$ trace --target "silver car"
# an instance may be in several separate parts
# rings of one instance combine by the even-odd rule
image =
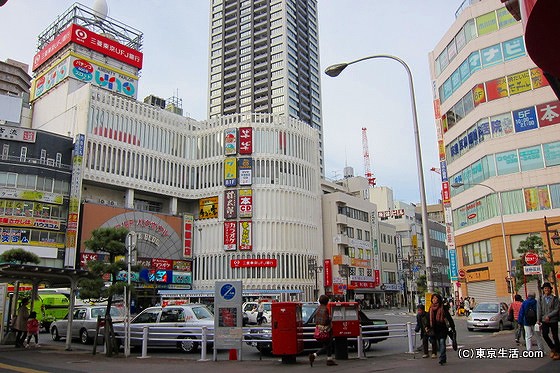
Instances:
[[[107,307],[106,305],[97,305],[93,306],[82,306],[74,307],[73,312],[72,330],[71,334],[72,338],[79,338],[81,343],[86,344],[92,342],[96,334],[98,317],[104,319]],[[68,315],[63,319],[54,321],[50,327],[51,336],[54,341],[58,341],[62,338],[66,338],[68,326]],[[123,310],[115,306],[111,306],[110,312],[113,322],[121,322],[124,318],[124,314]]]
[[[213,333],[214,323],[214,315],[205,304],[187,304],[162,307],[150,307],[145,309],[131,321],[131,346],[141,346],[143,330],[145,326],[151,327],[148,332],[148,347],[175,347],[184,352],[196,352],[201,344],[195,340],[200,340],[200,332],[195,329],[205,326]],[[125,332],[125,327],[124,323],[114,324],[114,330],[115,334],[120,340],[122,345]],[[212,335],[211,333],[208,338],[211,339]],[[182,331],[180,328],[186,328]]]
[[[475,329],[488,329],[503,330],[506,328],[513,329],[513,323],[507,320],[508,312],[508,304],[501,302],[483,302],[476,305],[467,318],[467,330],[472,331]]]

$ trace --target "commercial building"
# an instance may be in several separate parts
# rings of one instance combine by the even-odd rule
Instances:
[[[312,299],[315,279],[308,270],[308,259],[323,260],[321,232],[319,138],[317,130],[299,120],[278,114],[247,113],[215,117],[205,121],[198,121],[136,100],[138,72],[142,66],[141,33],[106,16],[101,22],[87,7],[76,4],[38,38],[44,42],[34,61],[35,76],[31,94],[34,109],[32,127],[75,138],[64,262],[66,267],[85,266],[88,260],[103,260],[103,254],[87,252],[83,244],[95,228],[124,226],[137,234],[136,260],[144,269],[133,276],[145,280],[139,286],[142,306],[156,299],[158,289],[213,291],[216,279],[243,280],[244,288],[251,290],[286,290],[285,294],[296,299]],[[107,36],[116,28],[129,31],[118,33],[129,36],[125,44]],[[98,39],[113,47],[99,50]]]
[[[299,119],[318,131],[320,141],[318,150],[321,163],[321,173],[324,175],[320,86],[319,53],[317,7],[317,0],[300,1],[294,0],[211,0],[209,75],[209,118],[236,113],[269,113],[283,115]]]
[[[500,1],[484,0],[480,1],[465,1],[457,13],[455,21],[430,54],[430,68],[433,81],[435,116],[440,152],[443,198],[446,220],[446,234],[451,256],[455,254],[462,278],[452,269],[452,281],[460,280],[461,286],[454,289],[464,296],[471,296],[478,300],[510,300],[511,270],[520,258],[518,251],[519,243],[532,234],[541,235],[546,243],[543,217],[553,222],[560,221],[560,152],[560,132],[556,126],[560,121],[560,104],[540,69],[532,62],[526,52],[522,24],[514,19]]]

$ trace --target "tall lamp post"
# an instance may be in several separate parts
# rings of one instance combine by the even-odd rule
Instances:
[[[317,301],[319,295],[318,294],[319,290],[318,289],[318,273],[322,273],[323,267],[317,265],[317,260],[314,258],[309,258],[308,261],[308,269],[310,273],[314,275],[315,282],[314,293],[314,301]]]
[[[429,244],[429,238],[428,221],[426,197],[421,149],[419,134],[419,130],[414,89],[412,73],[408,65],[401,58],[391,55],[383,54],[364,57],[347,63],[341,63],[329,66],[324,72],[329,76],[336,77],[348,66],[365,60],[381,58],[394,60],[401,64],[405,69],[407,73],[409,82],[409,93],[410,93],[413,127],[415,138],[415,142],[419,188],[421,200],[421,210],[423,237],[423,241],[425,253],[425,261],[428,292],[433,293],[434,289],[432,277],[432,261],[431,252]]]
[[[507,242],[503,214],[503,205],[502,201],[501,194],[493,188],[488,185],[481,183],[464,183],[459,182],[451,184],[451,188],[458,188],[464,186],[481,186],[487,188],[497,195],[498,199],[498,204],[500,221],[502,238],[503,242],[506,265],[507,276],[506,279],[508,290],[513,297],[513,286],[511,286],[511,280],[512,282],[510,265],[509,252],[507,246]]]
[[[560,225],[560,222],[554,223],[549,223],[545,215],[544,220],[545,228],[547,240],[549,254],[549,258],[552,265],[552,274],[554,283],[555,295],[558,296],[558,291],[556,274],[555,269],[555,264],[553,256],[553,250],[551,246],[551,241],[550,232],[548,228],[556,225]],[[560,245],[560,236],[557,230],[552,237],[553,242],[557,245]]]
[[[125,296],[126,297],[125,301],[126,305],[125,344],[124,348],[125,352],[125,357],[128,357],[130,354],[130,337],[131,301],[131,275],[132,253],[135,249],[137,244],[137,234],[133,231],[129,231],[126,237],[127,259],[127,284]]]

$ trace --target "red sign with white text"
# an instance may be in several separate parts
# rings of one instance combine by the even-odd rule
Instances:
[[[237,249],[237,222],[233,221],[226,221],[223,226],[224,228],[224,250],[229,251],[233,251]]]
[[[253,142],[252,133],[252,127],[243,127],[239,128],[239,154],[252,154],[252,140]]]
[[[141,69],[143,62],[143,56],[142,52],[136,50],[126,46],[112,39],[103,36],[89,30],[76,24],[72,24],[52,41],[34,56],[32,70],[34,71],[71,41],[115,59]]]
[[[157,258],[152,258],[151,261],[151,268],[155,269],[168,270],[172,270],[173,268],[173,260]]]
[[[331,286],[333,282],[332,275],[332,268],[331,261],[330,259],[326,259],[325,261],[324,259],[324,266],[323,264],[324,270],[324,286]]]
[[[277,259],[231,259],[230,262],[230,268],[238,268],[259,267],[273,267],[273,268],[277,267]]]

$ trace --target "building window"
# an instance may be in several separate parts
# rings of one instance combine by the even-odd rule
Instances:
[[[470,265],[478,264],[492,261],[492,250],[490,240],[483,240],[485,241],[480,241],[469,244],[462,247],[463,264],[467,266]]]
[[[27,161],[26,160],[27,152],[27,147],[21,147],[20,157],[20,161],[23,162]]]

